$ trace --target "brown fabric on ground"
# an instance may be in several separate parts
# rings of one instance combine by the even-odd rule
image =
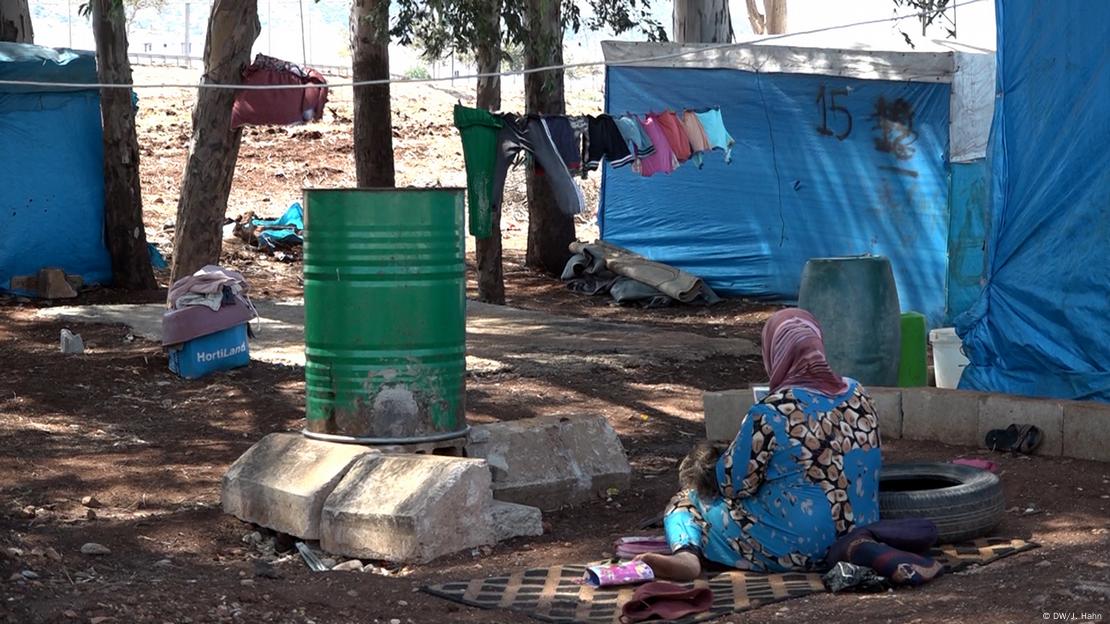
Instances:
[[[700,278],[670,266],[649,260],[624,248],[601,241],[590,244],[575,242],[570,245],[571,253],[584,253],[591,257],[604,259],[605,267],[614,273],[649,285],[676,300],[686,303],[693,301],[702,291],[703,282]]]

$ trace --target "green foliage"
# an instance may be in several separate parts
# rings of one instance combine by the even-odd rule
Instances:
[[[114,10],[126,9],[128,16],[133,17],[136,11],[146,8],[154,8],[160,10],[166,6],[166,0],[111,0],[111,9]],[[91,16],[91,2],[80,4],[78,10],[79,15],[86,17]]]
[[[390,32],[397,41],[405,45],[419,45],[427,58],[441,58],[454,51],[460,53],[472,53],[482,41],[499,38],[505,51],[504,60],[511,63],[513,59],[507,52],[514,49],[520,50],[531,34],[525,26],[525,3],[520,0],[503,0],[500,13],[500,29],[496,32],[489,16],[494,4],[493,0],[399,0],[397,16]],[[576,33],[584,27],[590,30],[611,30],[615,35],[638,29],[650,40],[666,40],[665,27],[651,16],[650,0],[588,0],[594,14],[584,19],[579,5],[572,0],[561,0],[563,28]]]
[[[418,80],[419,79],[427,79],[431,78],[427,68],[421,65],[411,67],[404,72],[404,77],[408,79]]]
[[[947,38],[956,38],[956,29],[954,0],[892,0],[896,8],[904,8],[909,9],[918,14],[918,19],[921,25],[921,36],[925,37],[928,27],[936,24],[945,29]],[[905,40],[911,48],[915,47],[911,38],[906,32],[900,31]]]
[[[502,46],[502,61],[508,71],[520,71],[524,69],[524,62],[525,54],[523,45],[518,42],[513,42]]]

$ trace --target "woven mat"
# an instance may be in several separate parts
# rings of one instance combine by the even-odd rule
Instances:
[[[424,591],[442,598],[471,606],[489,609],[507,609],[524,613],[540,621],[572,624],[611,624],[619,622],[620,607],[632,597],[635,587],[600,589],[580,584],[586,565],[564,565],[523,571],[512,575],[429,586]],[[696,581],[686,586],[710,587],[714,594],[713,610],[678,621],[684,624],[703,621],[789,599],[825,591],[820,575],[799,573],[773,574],[733,571]],[[972,565],[984,565],[1008,556],[1036,548],[1037,544],[1018,539],[989,538],[963,544],[941,546],[930,554],[945,564],[949,571],[957,571]]]

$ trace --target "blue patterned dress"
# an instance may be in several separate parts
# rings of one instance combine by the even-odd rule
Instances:
[[[849,389],[835,398],[802,389],[783,389],[766,397],[749,411],[737,436],[717,464],[718,497],[703,501],[694,490],[681,492],[672,499],[664,518],[665,535],[672,550],[695,549],[706,559],[735,568],[774,572],[821,569],[827,549],[850,529],[879,521],[878,482],[881,461],[878,422],[870,400],[858,382],[849,379]]]

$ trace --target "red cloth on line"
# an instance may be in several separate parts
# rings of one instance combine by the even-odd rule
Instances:
[[[678,162],[683,163],[690,159],[692,152],[691,144],[683,122],[681,122],[673,111],[668,111],[661,114],[657,117],[658,122]]]
[[[232,114],[232,129],[248,124],[255,125],[288,125],[321,119],[327,99],[328,91],[326,87],[301,89],[247,90],[237,91]],[[242,72],[242,83],[248,85],[295,85],[314,84],[327,85],[324,77],[317,71],[258,53],[254,62]]]

